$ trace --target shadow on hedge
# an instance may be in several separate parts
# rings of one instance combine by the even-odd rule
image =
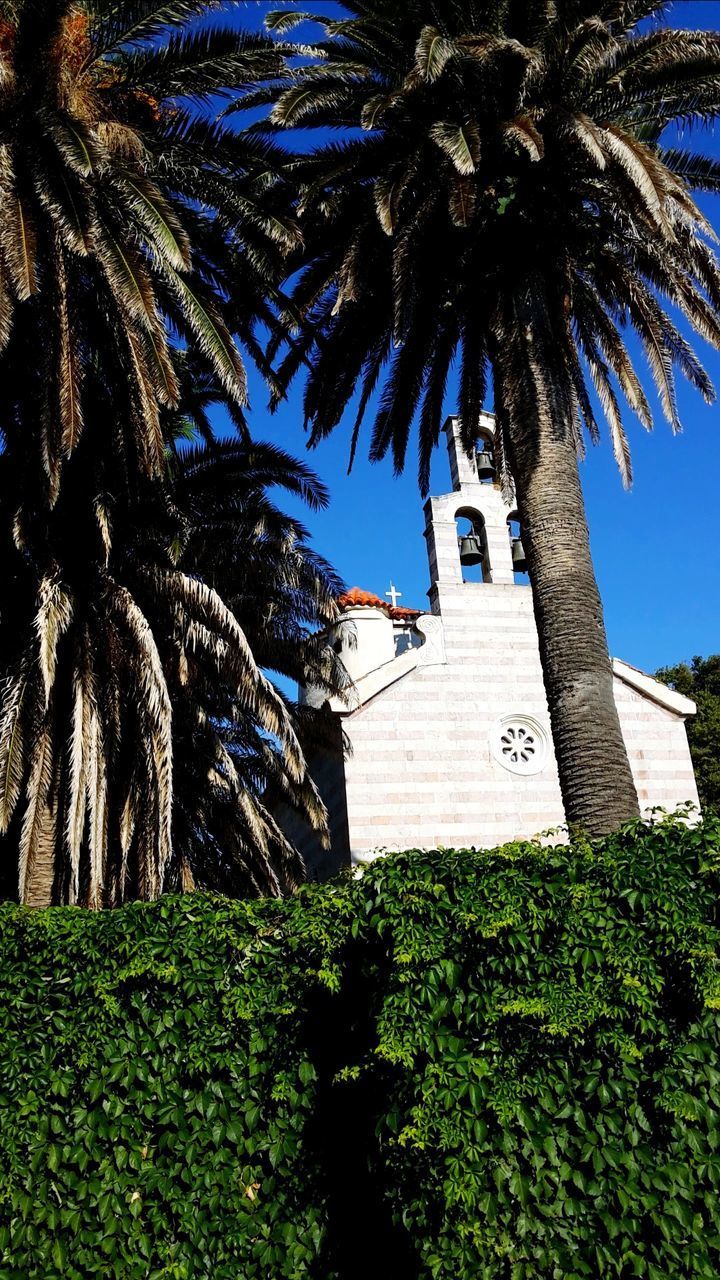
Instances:
[[[718,913],[720,824],[711,816],[695,827],[673,819],[630,826],[605,841],[546,847],[526,842],[492,851],[415,851],[380,859],[360,879],[308,887],[288,902],[235,903],[193,894],[97,915],[70,908],[34,913],[9,905],[0,908],[0,1280],[463,1280],[596,1280],[596,1276],[717,1280],[720,1269],[720,984]]]

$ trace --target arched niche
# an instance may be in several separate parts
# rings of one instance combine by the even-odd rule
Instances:
[[[494,444],[494,437],[489,430],[481,429],[478,435],[475,458],[479,482],[492,485],[496,479]]]
[[[455,512],[459,558],[462,580],[466,582],[486,582],[490,581],[487,539],[484,516],[474,508],[462,507]],[[469,563],[470,554],[476,557],[475,563]]]
[[[519,583],[525,583],[529,580],[522,539],[522,525],[517,511],[513,511],[508,514],[507,519],[508,536],[509,536],[515,581]]]

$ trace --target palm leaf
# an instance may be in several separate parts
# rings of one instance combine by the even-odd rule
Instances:
[[[18,300],[25,301],[37,291],[36,235],[33,220],[23,201],[15,195],[4,202],[3,217],[3,224],[0,228],[0,247],[7,270],[8,279]]]
[[[72,718],[67,753],[69,775],[66,785],[65,830],[64,837],[69,859],[70,880],[69,889],[69,901],[72,905],[79,901],[81,850],[85,826],[87,802],[86,767],[86,747],[88,716],[86,710],[85,687],[81,671],[74,672]]]
[[[659,159],[670,171],[694,189],[710,192],[717,192],[720,188],[720,161],[710,157],[676,148],[670,148],[659,151]]]
[[[90,689],[86,700],[89,716],[86,738],[87,764],[86,769],[86,781],[88,805],[88,875],[87,904],[92,909],[100,909],[104,904],[103,896],[107,851],[107,774],[104,737],[94,689]],[[158,895],[152,892],[148,895],[153,897]]]
[[[50,799],[55,763],[51,723],[45,723],[39,731],[33,752],[26,793],[27,799],[20,835],[18,854],[18,896],[21,903],[27,901],[35,861],[41,854],[53,862],[55,851],[55,833],[56,811]]]
[[[141,188],[137,181],[127,177],[122,180],[121,188],[125,194],[128,206],[150,238],[150,244],[159,263],[168,263],[177,271],[189,270],[190,264],[190,242],[177,214],[155,184],[145,179]]]
[[[136,668],[143,713],[148,717],[151,733],[150,742],[157,786],[156,795],[158,814],[156,842],[145,861],[147,879],[146,892],[148,897],[157,897],[162,889],[165,873],[172,851],[171,833],[173,788],[172,707],[165,674],[155,638],[147,619],[128,590],[117,582],[109,580],[111,595],[111,608],[118,622],[126,631],[137,653],[138,661]]]
[[[94,247],[100,264],[112,291],[113,296],[130,318],[139,321],[145,329],[154,329],[159,321],[151,279],[145,266],[130,246],[122,243],[120,239],[108,226],[96,221],[93,230]]]
[[[374,196],[375,206],[380,223],[384,232],[389,236],[393,234],[402,196],[408,185],[408,173],[392,174],[387,177],[381,177],[374,183]]]
[[[459,174],[467,176],[475,173],[480,157],[480,137],[478,127],[472,123],[457,124],[444,121],[431,126],[430,136],[442,151],[449,157]]]
[[[293,10],[271,10],[264,16],[264,24],[267,29],[279,35],[285,34],[305,21],[316,21],[318,16],[308,12]]]
[[[14,301],[8,288],[7,275],[0,258],[0,352],[4,351],[10,339],[14,313]]]
[[[136,416],[136,433],[145,472],[152,477],[162,475],[165,463],[163,434],[160,418],[158,390],[157,383],[148,366],[147,349],[138,333],[129,327],[124,335],[129,357],[129,362],[138,409]]]
[[[545,149],[544,141],[542,136],[528,116],[518,116],[506,124],[504,131],[504,136],[527,153],[532,161],[538,161],[543,157]]]
[[[422,30],[415,51],[415,65],[418,72],[427,82],[431,83],[438,79],[448,62],[456,54],[456,47],[451,40],[446,39],[434,26],[425,26]]]
[[[323,93],[315,85],[301,82],[283,92],[272,108],[269,118],[270,122],[281,127],[287,128],[292,127],[324,101],[328,101],[328,95]]]
[[[221,7],[223,0],[102,0],[96,7],[97,20],[93,36],[93,52],[88,66],[119,46],[138,44],[164,36],[169,28],[185,26],[192,19],[206,15],[212,10]]]
[[[281,98],[276,101],[267,119],[259,121],[247,129],[250,134],[257,130],[264,135],[269,130],[292,127],[327,124],[339,116],[354,123],[362,113],[370,86],[364,83],[365,68],[358,66],[343,69],[342,75],[323,76],[319,84],[307,73],[301,77],[298,72],[299,83],[291,89],[287,89]],[[245,101],[244,110],[249,105]]]
[[[62,256],[58,253],[58,344],[57,367],[59,411],[61,434],[61,448],[66,455],[71,454],[77,445],[83,426],[80,368],[76,334],[71,326],[68,305],[66,274]]]
[[[50,130],[61,156],[72,170],[83,177],[90,177],[98,160],[98,146],[86,128],[78,121],[69,118],[57,117],[52,123]]]
[[[45,711],[49,706],[54,683],[58,643],[68,628],[72,619],[74,610],[71,598],[63,588],[55,574],[42,578],[38,591],[38,607],[35,619],[35,628],[38,645],[38,657],[43,684]]]
[[[0,701],[2,712],[0,719],[0,834],[6,832],[19,798],[25,769],[24,746],[23,707],[29,677],[24,667],[18,675],[7,680],[3,689]]]
[[[584,353],[598,397],[604,411],[609,428],[614,456],[625,488],[630,488],[632,483],[632,464],[626,435],[624,429],[619,405],[609,375],[607,365],[598,355],[592,344],[584,344]]]
[[[600,131],[589,118],[580,112],[571,112],[563,120],[562,125],[580,145],[599,170],[604,170],[607,162],[602,144],[602,135]]]
[[[73,191],[66,171],[59,169],[42,173],[42,181],[37,180],[35,186],[40,205],[51,217],[55,228],[64,245],[77,255],[86,256],[90,249],[91,236],[90,227],[90,213],[86,194],[76,185]]]
[[[237,93],[236,86],[271,79],[282,74],[284,67],[281,47],[263,36],[252,36],[232,27],[213,26],[199,31],[182,31],[171,38],[167,44],[136,51],[125,62],[125,76],[129,83],[137,85],[160,99],[186,97],[205,100],[209,94]]]
[[[455,225],[461,227],[468,227],[472,221],[476,207],[477,189],[475,183],[468,178],[458,177],[453,183],[450,189],[449,202],[449,208],[452,220]]]
[[[375,128],[378,121],[381,120],[383,114],[392,103],[393,99],[392,95],[382,93],[374,95],[366,101],[362,109],[361,116],[361,125],[364,130],[371,131]]]
[[[227,392],[240,404],[246,404],[247,389],[244,368],[238,351],[224,323],[214,308],[203,304],[195,292],[180,275],[175,274],[172,279],[172,286],[181,304],[188,329],[205,358],[211,363]]]

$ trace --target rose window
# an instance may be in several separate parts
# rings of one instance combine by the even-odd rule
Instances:
[[[510,725],[501,736],[501,750],[505,758],[515,765],[529,763],[536,751],[536,737],[525,725]]]
[[[530,775],[540,772],[544,765],[547,753],[547,736],[541,725],[531,717],[516,715],[504,717],[496,724],[491,739],[491,749],[496,760],[508,770],[518,774]]]

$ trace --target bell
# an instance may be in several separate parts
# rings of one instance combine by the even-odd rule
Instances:
[[[495,481],[496,471],[493,451],[488,445],[481,451],[477,452],[476,457],[478,477],[480,481]]]
[[[461,565],[469,567],[476,565],[482,562],[484,557],[481,543],[479,537],[474,533],[458,538]]]
[[[528,567],[523,545],[521,538],[518,536],[512,538],[512,558],[513,568],[515,572],[524,573],[528,571]]]

